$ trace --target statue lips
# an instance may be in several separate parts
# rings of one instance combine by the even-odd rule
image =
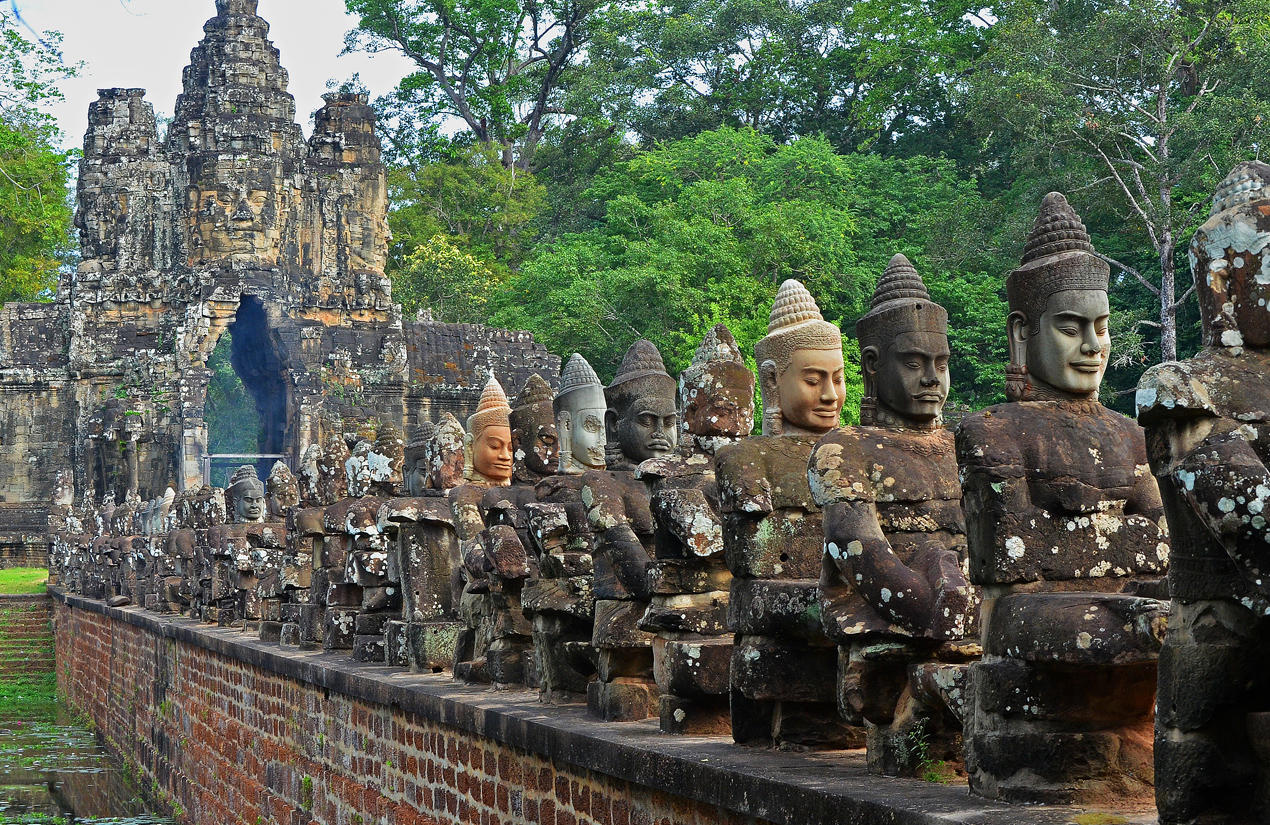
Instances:
[[[1072,361],[1069,365],[1075,370],[1079,372],[1091,374],[1096,373],[1102,369],[1103,364],[1101,360],[1097,361],[1092,361],[1083,360],[1079,361]]]

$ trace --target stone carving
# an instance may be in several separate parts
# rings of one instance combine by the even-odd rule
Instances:
[[[559,454],[559,441],[553,406],[554,394],[545,380],[535,372],[526,382],[518,396],[511,412],[510,421],[514,443],[514,462],[513,481],[518,484],[533,485],[548,475],[552,475],[558,470]]]
[[[1158,365],[1144,375],[1137,392],[1138,420],[1146,427],[1149,460],[1159,482],[1174,544],[1169,574],[1172,608],[1160,660],[1155,739],[1156,800],[1162,825],[1198,822],[1245,822],[1250,812],[1264,812],[1270,804],[1270,706],[1266,700],[1270,679],[1265,663],[1270,646],[1270,588],[1266,584],[1266,520],[1262,512],[1270,492],[1265,420],[1270,406],[1270,288],[1263,273],[1270,270],[1270,219],[1270,164],[1247,162],[1237,165],[1217,189],[1210,218],[1195,232],[1190,253],[1201,313],[1205,347],[1192,359]]]
[[[482,394],[476,413],[468,418],[464,444],[464,480],[487,486],[508,486],[511,482],[513,467],[513,455],[510,419],[511,409],[503,389],[496,379],[491,375]]]
[[[678,419],[676,408],[677,383],[666,371],[659,350],[647,340],[638,340],[630,347],[605,395],[609,407],[605,412],[608,470],[589,470],[583,475],[582,497],[595,538],[594,563],[595,618],[591,643],[597,651],[598,679],[588,686],[588,706],[593,714],[617,722],[645,718],[657,712],[658,693],[653,677],[652,634],[638,628],[649,599],[647,569],[652,547],[653,525],[646,486],[634,477],[633,467],[646,460],[668,455],[677,443]]]
[[[466,458],[465,447],[466,433],[456,417],[447,412],[443,414],[431,438],[427,452],[429,480],[429,488],[444,491],[452,489],[463,483]]]
[[[378,427],[373,448],[368,458],[369,469],[373,493],[380,495],[391,495],[396,493],[398,486],[403,482],[404,446],[399,428],[391,422],[384,422]]]
[[[746,438],[717,452],[716,469],[726,562],[732,576],[727,624],[736,635],[730,678],[732,735],[740,743],[768,743],[788,747],[838,747],[850,743],[852,735],[835,710],[836,647],[825,634],[817,617],[822,548],[821,514],[808,485],[807,463],[817,439],[838,426],[844,398],[841,332],[823,319],[815,301],[800,282],[788,279],[779,290],[770,317],[768,334],[755,346],[763,408],[763,435]]]
[[[727,733],[730,729],[728,683],[733,641],[727,630],[730,576],[723,557],[723,537],[714,467],[714,452],[749,435],[753,428],[755,376],[746,365],[728,328],[720,323],[707,333],[678,383],[683,419],[680,449],[674,454],[642,462],[635,475],[649,486],[651,511],[655,522],[654,557],[648,566],[650,602],[639,627],[653,633],[653,673],[660,693],[659,720],[662,731],[670,733]]]
[[[430,489],[431,477],[428,454],[429,446],[436,435],[436,425],[430,422],[425,422],[416,429],[415,434],[403,448],[403,484],[405,495],[415,497],[422,496],[425,490]]]
[[[559,472],[564,475],[577,475],[588,469],[601,469],[605,467],[606,451],[606,429],[605,422],[607,406],[604,396],[604,387],[589,364],[581,355],[574,353],[565,364],[554,405],[558,435],[560,443]]]
[[[929,761],[961,760],[961,701],[965,691],[965,662],[979,651],[971,637],[978,603],[966,578],[966,539],[953,435],[942,427],[941,412],[949,390],[947,312],[930,300],[923,281],[905,256],[896,254],[877,284],[870,311],[857,324],[865,386],[860,426],[839,429],[822,438],[812,454],[809,469],[812,493],[823,510],[825,552],[821,582],[821,620],[827,635],[838,644],[838,707],[845,721],[867,727],[868,767],[873,773],[917,775]]]
[[[1108,358],[1108,267],[1094,252],[1082,223],[1061,194],[1051,193],[1045,198],[1019,268],[1007,278],[1011,359],[1008,391],[1012,401],[964,417],[957,434],[972,581],[984,588],[983,661],[972,667],[975,701],[967,723],[967,769],[976,794],[1016,801],[1049,802],[1138,796],[1151,792],[1150,721],[1157,658],[1167,605],[1134,593],[1153,594],[1168,562],[1169,548],[1158,489],[1148,467],[1142,432],[1135,424],[1097,403],[1098,386]]]
[[[281,461],[276,461],[266,481],[269,520],[284,520],[288,511],[292,508],[299,505],[300,498],[298,481],[287,465]]]
[[[257,523],[265,521],[266,510],[265,499],[265,486],[259,479],[255,468],[249,465],[242,465],[233,475],[226,490],[227,507],[232,513],[231,522],[236,523]]]

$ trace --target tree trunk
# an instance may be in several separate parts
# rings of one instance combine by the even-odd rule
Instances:
[[[1161,269],[1160,298],[1160,341],[1162,361],[1177,361],[1177,308],[1175,304],[1175,268],[1173,244],[1173,235],[1171,227],[1165,227],[1162,232],[1158,251]]]

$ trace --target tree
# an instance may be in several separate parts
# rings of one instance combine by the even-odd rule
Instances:
[[[559,106],[563,88],[589,38],[591,17],[599,6],[598,0],[346,0],[347,10],[360,16],[358,28],[347,35],[346,49],[372,52],[397,50],[412,60],[420,70],[402,80],[387,108],[418,123],[435,125],[446,118],[458,119],[475,142],[496,149],[504,166],[527,165],[552,118],[563,113]]]
[[[50,295],[60,264],[70,249],[71,210],[67,198],[68,154],[56,148],[60,136],[51,117],[39,107],[61,97],[55,82],[75,74],[77,67],[66,65],[61,58],[59,34],[46,34],[35,42],[22,35],[11,15],[0,11],[0,304],[14,300],[30,300]]]
[[[436,235],[406,255],[399,268],[391,274],[395,298],[409,316],[420,310],[428,310],[434,320],[452,323],[484,323],[487,319],[486,307],[490,294],[502,279],[480,260],[456,247],[443,235]]]
[[[989,47],[970,80],[965,104],[988,138],[988,154],[999,152],[1023,175],[1063,180],[1078,209],[1114,204],[1121,214],[1122,227],[1142,238],[1152,255],[1154,272],[1108,255],[1109,262],[1121,273],[1142,285],[1155,299],[1161,359],[1177,358],[1177,312],[1193,290],[1177,295],[1176,260],[1186,237],[1202,215],[1216,183],[1237,161],[1254,155],[1270,134],[1270,97],[1261,81],[1270,67],[1270,3],[1260,0],[1007,0],[996,6]]]

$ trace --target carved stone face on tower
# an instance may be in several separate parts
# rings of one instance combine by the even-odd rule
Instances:
[[[940,423],[949,387],[948,364],[950,353],[947,337],[947,312],[932,302],[921,278],[905,256],[896,254],[879,280],[874,293],[871,310],[856,325],[861,346],[865,391],[861,412],[861,424],[926,428]]]
[[[607,442],[618,445],[624,458],[633,464],[669,454],[677,445],[678,431],[678,416],[676,406],[677,383],[666,371],[659,350],[649,341],[642,339],[635,342],[627,352],[613,382],[604,390],[608,408],[605,418]]]
[[[1270,165],[1255,160],[1237,165],[1217,189],[1210,217],[1196,232],[1190,250],[1191,267],[1199,286],[1197,290],[1206,346],[1270,348],[1270,259],[1262,246],[1270,229],[1267,201],[1270,197]]]
[[[504,486],[510,483],[513,470],[512,437],[509,418],[511,410],[502,387],[491,373],[480,400],[477,412],[468,418],[465,451],[469,462],[465,476],[466,480],[486,482],[495,486]]]
[[[575,353],[570,358],[562,371],[558,393],[553,403],[560,442],[560,461],[559,472],[563,474],[579,474],[588,469],[604,469],[606,437],[604,417],[607,410],[603,387],[593,369],[581,355]]]
[[[799,281],[791,279],[784,282],[778,292],[769,320],[768,334],[755,345],[755,355],[758,363],[764,409],[763,430],[765,435],[823,434],[838,426],[845,397],[841,333],[837,327],[824,320],[814,299]]]
[[[1010,365],[1008,369],[1007,394],[1011,400],[1070,399],[1096,399],[1110,351],[1108,290],[1110,267],[1095,255],[1084,225],[1061,193],[1047,194],[1026,246],[1021,266],[1008,276]]]
[[[249,465],[243,465],[231,477],[226,493],[234,501],[232,521],[236,523],[255,523],[264,521],[265,511],[265,486],[259,479],[254,468]]]
[[[530,376],[516,400],[510,416],[514,446],[514,460],[527,474],[525,482],[556,473],[559,457],[559,444],[553,406],[553,392],[545,380],[535,373]]]
[[[740,438],[749,435],[753,428],[754,417],[753,396],[756,380],[742,358],[733,336],[725,325],[719,323],[708,333],[699,346],[689,367],[680,375],[680,401],[682,409],[684,431],[698,437]]]

